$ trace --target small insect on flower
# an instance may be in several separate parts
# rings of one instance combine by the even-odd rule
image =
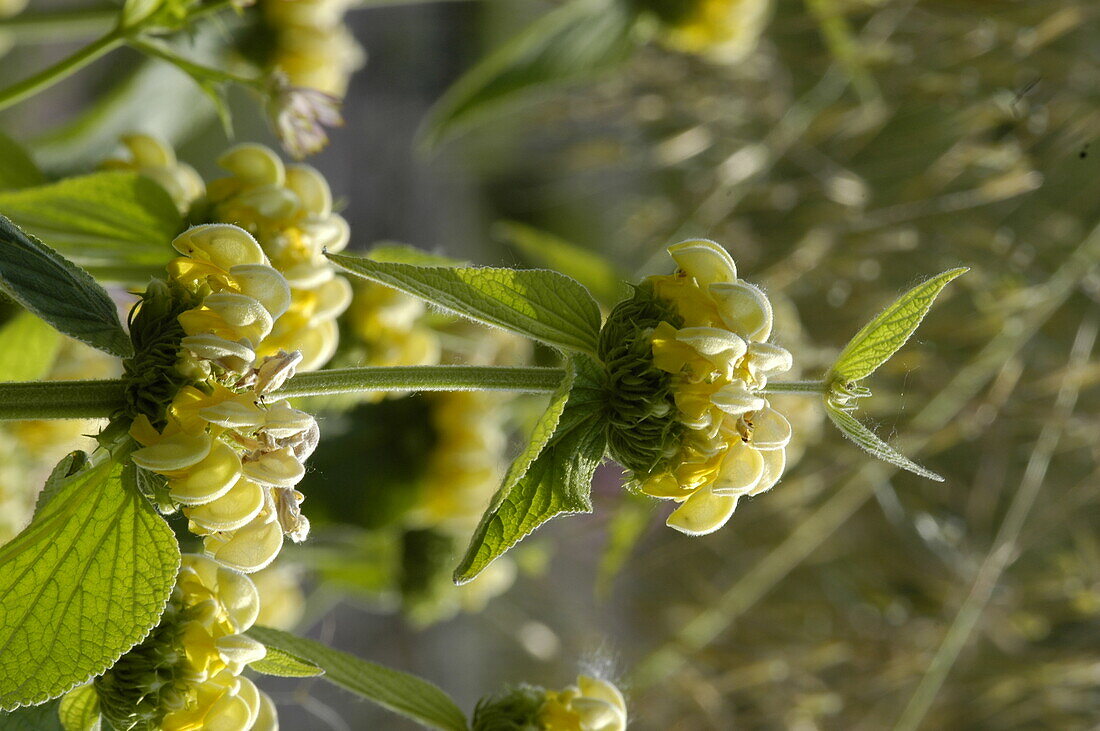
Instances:
[[[759,494],[777,484],[785,466],[785,448],[791,437],[791,426],[763,397],[768,378],[792,368],[792,356],[784,349],[770,342],[773,309],[761,289],[738,278],[734,261],[719,244],[695,239],[668,248],[679,269],[674,275],[650,277],[611,314],[601,336],[601,356],[609,370],[611,406],[610,448],[613,456],[629,471],[633,484],[645,494],[681,503],[668,519],[668,525],[688,535],[705,535],[727,523],[741,497]]]

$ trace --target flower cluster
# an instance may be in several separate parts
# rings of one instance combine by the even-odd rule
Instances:
[[[121,141],[129,154],[128,158],[110,158],[103,163],[103,168],[134,171],[156,182],[166,190],[182,214],[186,214],[194,203],[203,196],[205,189],[203,181],[193,167],[177,160],[174,150],[156,138],[142,134],[130,134],[122,137]]]
[[[254,235],[274,268],[284,276],[290,286],[290,298],[286,312],[280,317],[257,352],[261,356],[274,354],[282,350],[299,350],[303,357],[298,370],[316,370],[331,358],[340,339],[336,319],[351,302],[351,287],[343,277],[336,275],[323,252],[338,252],[346,246],[350,237],[347,221],[332,211],[332,195],[327,182],[314,168],[303,165],[285,165],[273,151],[261,145],[243,144],[231,149],[219,159],[219,164],[232,174],[209,183],[207,197],[211,220],[238,225]]]
[[[275,34],[272,65],[287,76],[292,86],[313,89],[341,99],[346,92],[350,75],[362,65],[365,59],[364,52],[343,22],[344,15],[352,3],[348,0],[263,0],[262,9],[266,21]]]
[[[690,0],[683,2],[670,3],[663,0],[642,0],[641,4],[657,16],[661,27],[659,39],[662,44],[674,50],[699,55],[718,63],[732,63],[742,60],[754,50],[771,13],[771,0]]]
[[[499,695],[483,699],[476,708],[472,722],[472,731],[495,731],[499,729],[529,729],[541,731],[624,731],[628,724],[628,716],[624,697],[615,685],[607,681],[583,675],[578,677],[577,684],[560,691],[550,690],[528,685],[514,687]]]
[[[195,382],[178,390],[164,413],[164,427],[157,428],[146,413],[136,415],[130,433],[142,447],[131,455],[135,465],[164,477],[168,504],[182,506],[192,531],[203,536],[206,552],[228,566],[251,573],[268,565],[281,550],[284,533],[297,542],[308,536],[309,522],[300,512],[301,493],[294,489],[305,473],[303,464],[316,446],[319,434],[315,418],[280,401],[265,405],[262,396],[277,389],[293,373],[300,354],[282,352],[259,359],[257,352],[290,302],[289,288],[281,276],[269,266],[259,245],[243,230],[223,223],[192,228],[175,239],[174,246],[185,255],[169,264],[171,282],[197,298],[199,304],[177,316],[183,331],[179,368]]]
[[[241,673],[247,664],[263,658],[267,652],[262,644],[242,634],[255,623],[259,610],[259,597],[253,582],[246,576],[199,555],[184,555],[173,593],[159,624],[142,643],[129,651],[113,667],[93,682],[102,713],[116,729],[155,728],[165,731],[186,731],[194,729],[232,729],[244,731],[273,731],[278,728],[274,703]]]
[[[668,519],[669,526],[693,536],[714,532],[728,521],[740,497],[769,490],[779,479],[785,466],[784,449],[792,435],[790,425],[762,396],[769,377],[791,369],[791,353],[769,342],[773,311],[762,290],[737,278],[735,263],[724,249],[711,241],[686,241],[668,249],[680,269],[673,275],[650,277],[631,299],[616,307],[601,338],[604,361],[608,364],[612,393],[611,452],[631,473],[643,493],[681,503]]]
[[[546,731],[624,731],[627,725],[627,711],[624,698],[616,686],[606,681],[582,675],[578,677],[577,685],[569,687],[561,691],[546,691],[546,700],[540,714],[540,726]]]

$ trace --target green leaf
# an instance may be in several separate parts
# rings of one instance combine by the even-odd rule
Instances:
[[[352,274],[387,285],[472,319],[524,335],[562,349],[594,354],[601,322],[598,306],[584,287],[565,275],[547,270],[519,270],[500,268],[432,267],[380,262],[349,255],[329,254],[332,261]]]
[[[859,381],[873,373],[906,343],[923,319],[942,289],[953,279],[968,271],[965,266],[947,271],[928,280],[908,291],[860,330],[850,341],[838,357],[825,381],[840,380],[847,383]]]
[[[0,132],[0,190],[16,189],[38,185],[45,182],[45,178],[27,151],[13,139]]]
[[[623,61],[632,49],[630,30],[635,18],[626,3],[603,0],[575,0],[544,15],[499,48],[493,51],[466,73],[450,88],[433,109],[421,134],[422,143],[428,150],[463,128],[471,126],[508,103],[521,98],[529,92],[551,85],[591,78]]]
[[[61,334],[38,317],[25,310],[17,314],[0,329],[0,381],[34,381],[44,379],[53,366],[62,342]]]
[[[324,671],[315,664],[278,648],[274,646],[268,646],[266,655],[263,659],[249,664],[250,668],[260,673],[282,677],[313,677],[323,675]]]
[[[88,273],[33,237],[22,232],[6,218],[0,215],[0,290],[60,331],[110,354],[125,358],[133,354],[129,337],[120,324],[116,308],[109,295]]]
[[[122,463],[102,453],[83,470],[63,480],[55,495],[44,504],[24,531],[0,549],[0,710],[47,701],[102,673],[155,626],[171,593],[181,557],[173,532],[143,497],[124,488],[120,479]]]
[[[629,287],[614,266],[597,253],[578,246],[547,232],[516,222],[499,222],[493,228],[498,234],[521,251],[532,263],[550,268],[573,278],[588,288],[599,302],[611,307],[630,296]]]
[[[59,702],[53,701],[42,705],[20,708],[10,712],[0,711],[0,729],[7,731],[67,731],[62,725],[58,715]]]
[[[387,242],[374,245],[367,254],[368,258],[379,262],[409,264],[420,266],[441,266],[445,267],[462,266],[465,262],[442,255],[431,253],[410,245],[398,243]]]
[[[61,724],[66,731],[101,731],[101,722],[98,695],[93,685],[88,684],[79,687],[69,692],[61,699],[58,710],[58,714]]]
[[[827,414],[837,428],[862,449],[874,457],[889,463],[901,469],[938,482],[944,482],[943,477],[913,462],[892,448],[861,423],[849,412],[831,403],[826,398],[825,403]]]
[[[455,583],[461,584],[472,580],[492,562],[537,528],[558,515],[591,512],[590,490],[593,473],[603,458],[607,446],[603,417],[603,392],[599,383],[600,367],[584,356],[575,358],[576,379],[565,378],[558,392],[553,395],[550,406],[541,418],[526,449],[513,463],[474,533],[466,552],[454,574]]]
[[[157,183],[134,172],[110,171],[66,179],[56,183],[14,191],[0,192],[0,212],[30,234],[39,238],[76,263],[115,281],[144,284],[150,275],[159,273],[173,256],[171,242],[183,226],[182,217],[168,193]]]
[[[429,728],[463,731],[467,728],[465,715],[446,694],[433,684],[418,677],[382,666],[330,648],[320,643],[271,628],[254,626],[246,633],[268,647],[273,647],[315,664],[326,672],[323,678],[399,714],[412,719]]]

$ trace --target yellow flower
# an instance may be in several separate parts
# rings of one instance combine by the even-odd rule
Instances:
[[[241,226],[255,237],[273,267],[285,277],[290,287],[288,310],[274,325],[257,354],[269,355],[282,351],[299,351],[304,356],[298,370],[315,370],[329,360],[335,352],[340,337],[336,319],[351,304],[351,287],[343,277],[337,275],[323,252],[338,252],[348,244],[350,233],[346,220],[332,211],[332,195],[326,180],[312,167],[301,165],[285,166],[276,154],[262,145],[243,144],[229,150],[218,162],[232,174],[209,184],[207,199],[216,220]]]
[[[141,643],[126,654],[95,683],[101,709],[114,726],[125,729],[139,723],[169,731],[197,731],[201,729],[222,729],[240,731],[274,731],[278,726],[272,702],[241,674],[247,665],[265,657],[265,646],[243,634],[255,623],[259,610],[259,595],[250,578],[203,556],[184,554],[173,595],[158,627]]]
[[[539,727],[545,731],[623,731],[627,726],[627,711],[625,701],[620,691],[610,682],[582,675],[578,677],[577,685],[569,687],[561,691],[546,691],[546,700],[539,714]]]
[[[193,533],[204,536],[205,551],[224,564],[249,573],[266,567],[281,550],[284,534],[298,542],[308,537],[309,523],[298,508],[304,496],[294,488],[304,475],[304,462],[316,447],[319,433],[315,418],[280,401],[267,405],[262,398],[292,376],[301,354],[281,352],[259,358],[268,337],[291,303],[290,291],[284,278],[268,264],[262,249],[248,233],[233,225],[215,224],[192,228],[173,241],[176,249],[186,255],[169,264],[170,279],[200,303],[177,316],[184,333],[179,345],[186,354],[177,366],[197,381],[178,389],[165,411],[163,428],[155,428],[146,413],[135,417],[129,433],[142,446],[130,455],[135,465],[164,477],[164,491],[170,506],[181,506]]]
[[[718,63],[732,63],[742,60],[754,50],[770,16],[771,0],[693,0],[685,12],[666,19],[660,39],[663,44],[674,50],[700,55]]]
[[[167,411],[167,426],[158,433],[144,414],[136,417],[130,433],[142,446],[131,455],[136,465],[166,478],[168,497],[183,508],[192,532],[203,536],[207,553],[226,565],[247,572],[258,571],[271,563],[282,547],[284,534],[299,542],[308,536],[309,524],[298,509],[303,496],[293,488],[304,475],[303,463],[317,443],[317,426],[313,417],[280,401],[269,407],[263,404],[257,391],[235,392],[215,382],[208,393],[190,385],[180,390]]]
[[[639,399],[658,398],[637,416],[626,418],[627,446],[631,448],[630,433],[647,419],[658,424],[654,438],[669,441],[657,447],[657,458],[642,466],[631,463],[631,454],[619,458],[632,470],[644,494],[681,503],[668,519],[668,525],[691,536],[714,532],[728,521],[741,497],[769,490],[779,479],[785,466],[785,448],[791,436],[790,424],[762,396],[769,377],[792,368],[790,352],[770,342],[773,309],[763,291],[739,278],[732,257],[716,243],[697,239],[674,245],[668,250],[679,267],[674,275],[649,277],[639,296],[669,313],[637,331],[636,338],[648,338],[650,353],[644,367],[657,372],[647,383],[667,382],[667,396],[642,393]],[[670,414],[663,398],[670,399],[675,411]],[[636,307],[630,300],[621,306]]]
[[[186,214],[194,202],[203,196],[205,189],[202,179],[192,167],[178,161],[173,149],[154,137],[142,134],[132,134],[121,137],[121,141],[129,153],[129,158],[112,158],[105,161],[102,166],[109,169],[133,170],[161,185],[171,197],[182,214]]]
[[[263,10],[265,18],[274,31],[275,41],[272,65],[287,76],[293,86],[314,89],[339,98],[344,97],[351,74],[363,65],[366,56],[342,20],[351,3],[347,0],[263,0]]]

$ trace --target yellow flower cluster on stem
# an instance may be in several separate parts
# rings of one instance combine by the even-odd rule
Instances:
[[[241,226],[255,237],[275,268],[285,277],[290,286],[291,296],[286,313],[281,317],[258,351],[258,355],[270,355],[283,350],[298,350],[304,358],[297,368],[302,371],[317,370],[332,357],[340,340],[336,319],[351,303],[351,287],[343,277],[336,275],[324,252],[339,252],[351,238],[347,222],[332,210],[332,193],[323,176],[312,167],[304,165],[285,165],[275,153],[262,145],[243,144],[231,149],[220,158],[219,164],[232,175],[214,181],[208,186],[207,199],[212,220]]]
[[[770,489],[779,479],[785,466],[784,449],[791,438],[791,426],[761,395],[769,378],[792,368],[791,353],[768,341],[772,327],[772,308],[763,291],[739,278],[731,256],[715,242],[700,240],[673,245],[669,250],[679,269],[674,275],[649,277],[655,296],[672,306],[683,322],[679,328],[663,321],[651,333],[653,365],[672,376],[672,394],[683,431],[678,453],[659,471],[643,480],[640,490],[652,496],[681,503],[668,519],[669,526],[693,536],[714,532],[728,521],[741,497],[755,495]]]
[[[216,224],[192,228],[174,241],[175,248],[186,255],[169,264],[170,280],[198,297],[200,304],[178,316],[184,332],[179,369],[190,374],[195,383],[179,389],[166,411],[166,424],[158,430],[144,414],[135,417],[130,433],[142,447],[131,454],[135,465],[165,477],[168,498],[187,515],[191,531],[203,536],[206,553],[240,571],[254,572],[268,565],[281,550],[284,534],[299,542],[307,537],[310,525],[299,509],[303,495],[294,488],[304,475],[304,462],[317,445],[319,434],[315,418],[280,401],[267,406],[262,397],[290,378],[301,355],[283,352],[261,357],[258,352],[291,298],[284,278],[267,264],[261,248],[248,233],[235,226]]]
[[[146,640],[128,652],[95,683],[101,709],[115,727],[153,727],[166,731],[277,731],[278,725],[274,702],[241,673],[248,664],[266,657],[265,646],[244,634],[255,622],[260,608],[257,590],[250,578],[201,555],[185,554],[169,604],[161,621]]]
[[[345,95],[351,74],[362,66],[366,56],[342,20],[352,2],[348,0],[264,0],[262,7],[265,19],[274,32],[275,42],[272,65],[287,76],[293,86],[314,89],[339,98]]]
[[[545,702],[539,714],[539,726],[544,731],[624,731],[627,726],[627,711],[624,698],[616,686],[607,681],[582,675],[578,677],[577,684],[560,691],[547,691]]]

